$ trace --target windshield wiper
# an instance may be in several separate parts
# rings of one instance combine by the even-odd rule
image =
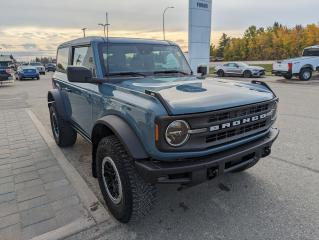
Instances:
[[[112,73],[105,75],[108,76],[136,76],[145,77],[146,75],[142,73],[138,72],[120,72],[118,73]]]
[[[153,72],[154,75],[159,74],[173,74],[175,73],[189,76],[191,74],[182,71],[176,70],[167,70],[165,71],[157,71]]]

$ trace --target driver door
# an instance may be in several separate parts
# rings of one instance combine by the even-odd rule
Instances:
[[[93,123],[92,122],[92,97],[94,86],[90,83],[78,83],[70,82],[67,90],[72,112],[71,117],[72,119],[85,134],[89,136],[91,132]],[[82,46],[78,47],[72,47],[72,52],[71,65],[76,66],[82,66],[87,68],[92,71],[93,77],[95,74],[95,66],[93,58],[92,50],[91,46]]]

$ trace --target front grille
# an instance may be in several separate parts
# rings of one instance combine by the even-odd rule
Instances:
[[[248,133],[254,130],[257,130],[266,126],[266,121],[262,121],[262,122],[252,124],[235,129],[214,134],[206,137],[206,143],[209,143],[221,140],[243,134]]]
[[[240,117],[244,117],[248,115],[260,113],[269,109],[269,104],[262,104],[260,105],[252,106],[248,107],[244,107],[241,109],[235,110],[231,110],[227,112],[219,113],[213,115],[209,118],[209,122],[225,121],[228,120],[234,119]]]
[[[164,117],[159,120],[158,123],[160,127],[160,136],[165,136],[165,130],[170,123],[174,120],[178,120],[182,119],[188,122],[192,130],[201,129],[206,129],[206,131],[195,134],[191,134],[188,142],[184,145],[178,148],[171,147],[166,143],[165,138],[160,138],[157,144],[158,148],[163,151],[199,151],[220,146],[224,144],[238,141],[242,139],[266,132],[271,126],[273,122],[271,119],[271,112],[277,100],[272,100],[270,101],[226,109],[218,110],[211,112],[169,117]]]

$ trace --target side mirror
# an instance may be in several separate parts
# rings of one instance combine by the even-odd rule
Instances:
[[[205,78],[203,77],[207,76],[208,73],[207,68],[208,70],[207,66],[198,66],[197,71],[197,73],[201,76],[199,77]]]
[[[92,72],[88,69],[84,67],[76,66],[71,66],[67,67],[67,75],[68,79],[70,82],[87,83],[91,83],[93,79]]]

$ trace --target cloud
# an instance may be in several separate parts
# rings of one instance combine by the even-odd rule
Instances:
[[[27,50],[32,50],[37,48],[37,45],[33,43],[28,43],[20,45],[25,48]]]
[[[167,38],[177,42],[183,49],[187,51],[188,9],[188,0],[158,0],[154,1],[146,0],[108,0],[104,1],[98,0],[57,0],[53,1],[33,0],[29,1],[21,0],[1,1],[1,9],[7,9],[1,12],[0,31],[0,44],[5,51],[16,53],[25,53],[39,50],[42,55],[54,56],[57,46],[66,41],[82,36],[81,28],[88,27],[87,35],[102,35],[102,31],[97,24],[105,20],[105,11],[109,12],[110,28],[110,35],[122,37],[136,37],[162,39],[162,11],[167,6],[173,5],[175,9],[170,9],[166,14],[166,22]],[[300,24],[317,23],[318,17],[319,0],[285,0],[277,1],[275,5],[273,1],[239,0],[227,0],[217,1],[213,0],[212,27],[212,42],[216,44],[223,31],[233,37],[239,37],[248,26],[253,25],[265,27],[271,25],[276,21],[289,26]]]
[[[0,47],[5,48],[5,49],[15,47],[13,45],[9,44],[0,44]]]

